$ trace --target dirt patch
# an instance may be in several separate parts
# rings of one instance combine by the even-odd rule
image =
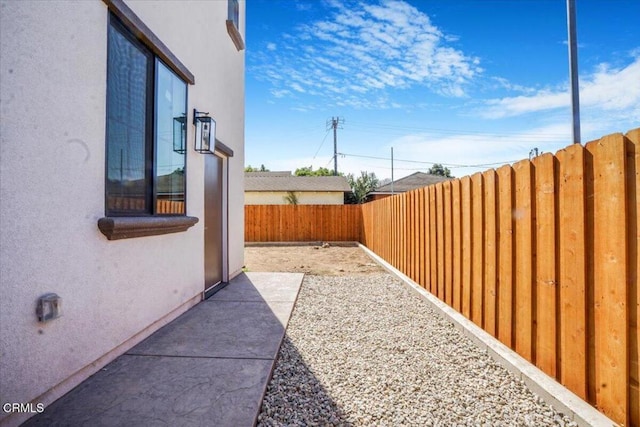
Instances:
[[[292,272],[304,273],[312,275],[370,274],[385,271],[359,247],[325,246],[271,246],[245,247],[245,271]]]

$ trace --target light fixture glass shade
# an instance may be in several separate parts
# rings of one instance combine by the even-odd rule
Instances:
[[[212,153],[215,149],[216,122],[206,113],[199,112],[194,109],[194,123],[196,127],[195,138],[195,151],[202,153]]]

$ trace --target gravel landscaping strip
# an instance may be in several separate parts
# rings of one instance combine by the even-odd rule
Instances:
[[[361,426],[380,425],[391,426],[408,425],[431,426],[576,426],[574,422],[556,411],[526,388],[524,384],[477,347],[448,321],[433,312],[427,303],[388,273],[355,276],[306,276],[304,281],[258,417],[258,426],[309,426],[328,425]]]

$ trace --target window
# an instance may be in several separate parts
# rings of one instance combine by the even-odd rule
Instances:
[[[228,0],[228,21],[229,19],[238,31],[239,31],[239,5],[238,0]]]
[[[187,83],[180,78],[129,31],[116,16],[111,14],[108,33],[107,104],[106,216],[186,215],[185,201],[186,187],[185,173],[186,159],[185,151]]]
[[[245,46],[240,32],[240,25],[239,21],[240,11],[238,0],[228,0],[228,15],[226,23],[228,32],[238,51],[243,50]]]

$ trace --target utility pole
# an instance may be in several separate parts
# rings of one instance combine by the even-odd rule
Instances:
[[[334,163],[334,176],[338,176],[337,157],[337,131],[338,127],[344,123],[344,118],[337,117],[333,117],[329,120],[327,120],[327,129],[333,128],[334,146],[334,157],[333,155]]]
[[[337,118],[332,118],[333,135],[334,143],[334,176],[337,176],[338,172],[337,161],[337,128],[338,122]]]
[[[578,66],[577,49],[576,17],[575,10],[575,0],[567,0],[568,41],[569,53],[569,65],[571,89],[572,101],[572,115],[573,119],[572,123],[573,143],[581,143],[580,126],[579,95]]]

